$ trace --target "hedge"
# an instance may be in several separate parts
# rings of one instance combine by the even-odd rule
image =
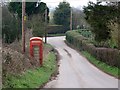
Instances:
[[[49,25],[47,28],[47,33],[50,34],[58,34],[65,33],[67,30],[64,26],[60,25]]]
[[[79,34],[77,31],[68,31],[66,34],[66,38],[67,42],[71,44],[75,47],[80,51],[83,51],[81,50],[85,51],[89,52],[89,53],[97,58],[97,59],[102,61],[111,66],[114,66],[119,67],[120,65],[120,50],[116,49],[107,48],[101,47],[103,48],[99,47],[96,47],[91,43],[88,41],[88,39]]]

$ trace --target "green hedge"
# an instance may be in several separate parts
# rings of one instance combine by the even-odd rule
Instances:
[[[120,50],[116,49],[107,48],[103,48],[95,47],[91,42],[90,44],[89,40],[81,35],[76,31],[68,31],[66,34],[66,40],[71,44],[75,46],[78,50],[83,51],[81,50],[86,51],[87,51],[94,56],[99,60],[100,60],[106,63],[111,66],[118,66],[116,67],[120,66]]]
[[[67,30],[64,26],[60,25],[49,25],[47,28],[47,33],[50,34],[58,34],[65,33]]]
[[[92,38],[93,34],[92,33],[89,29],[79,29],[78,32],[79,33],[83,36],[87,38]]]

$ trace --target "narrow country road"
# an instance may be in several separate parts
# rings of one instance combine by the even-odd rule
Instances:
[[[63,36],[59,37],[49,37],[48,39],[48,43],[50,44],[59,52],[60,56],[60,61],[59,74],[56,80],[50,81],[49,84],[48,82],[44,88],[118,88],[118,79],[115,79],[115,78],[104,73],[88,62],[85,57],[81,56],[78,52],[73,49],[69,47],[64,43],[65,37]]]

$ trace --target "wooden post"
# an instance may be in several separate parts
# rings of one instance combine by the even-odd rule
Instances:
[[[120,51],[120,16],[118,16],[118,48]],[[120,10],[120,2],[118,2],[118,13]]]
[[[72,9],[71,7],[71,11],[70,14],[71,12],[70,17],[70,30],[72,30]]]
[[[47,27],[47,9],[46,7],[45,14],[45,43],[47,43],[47,29],[46,31]]]
[[[22,52],[24,55],[25,51],[25,0],[22,0]]]

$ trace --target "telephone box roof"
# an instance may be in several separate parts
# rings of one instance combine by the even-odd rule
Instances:
[[[29,39],[31,40],[29,41],[34,40],[42,40],[42,38],[40,37],[33,37]]]

